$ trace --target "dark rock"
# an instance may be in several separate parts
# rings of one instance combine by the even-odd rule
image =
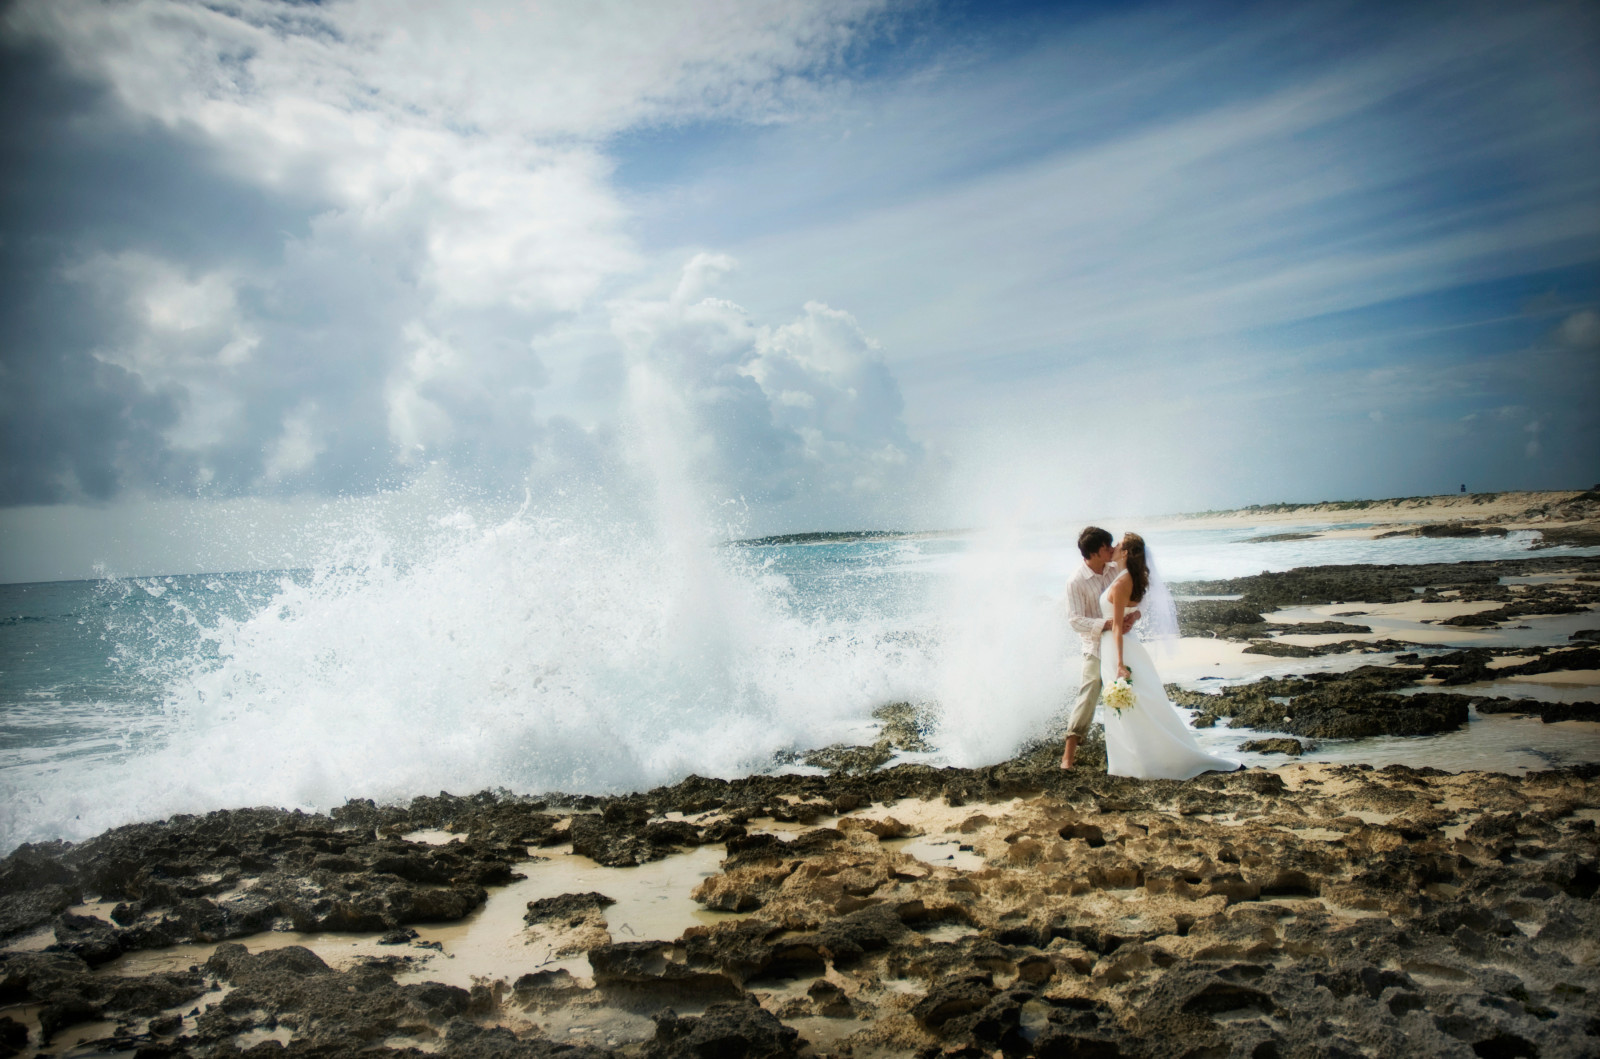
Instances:
[[[1213,694],[1180,691],[1172,696],[1179,704],[1200,711],[1196,726],[1227,717],[1235,727],[1282,731],[1314,738],[1352,738],[1375,735],[1420,735],[1452,730],[1468,723],[1468,703],[1464,696],[1438,692],[1399,696],[1388,691],[1412,682],[1413,676],[1403,671],[1367,666],[1342,674],[1318,673],[1303,677],[1266,678],[1249,685],[1234,686]]]
[[[1529,699],[1512,699],[1504,697],[1474,697],[1470,699],[1472,708],[1481,714],[1517,714],[1531,716],[1539,716],[1544,723],[1553,723],[1572,720],[1600,722],[1600,702],[1555,703]]]
[[[878,746],[851,746],[838,744],[825,748],[807,752],[802,759],[809,766],[826,769],[833,773],[850,775],[871,772],[887,762],[894,756],[894,750],[886,745]]]
[[[628,867],[658,859],[666,854],[666,850],[647,841],[640,832],[636,822],[624,820],[606,820],[597,815],[584,814],[573,817],[570,828],[573,852],[585,856],[606,867]]]
[[[10,937],[49,923],[53,918],[82,900],[81,890],[67,884],[47,884],[40,887],[9,892],[0,884],[0,938]]]
[[[698,998],[719,998],[740,996],[743,990],[724,974],[694,970],[681,960],[679,949],[673,943],[646,941],[621,943],[596,947],[587,953],[597,986],[640,988]]]
[[[1572,720],[1594,722],[1600,722],[1600,702],[1580,702],[1578,703],[1542,703],[1537,713],[1545,724]]]
[[[983,1010],[997,993],[988,976],[976,977],[969,976],[938,983],[911,1010],[912,1015],[924,1026],[937,1032],[951,1019]]]
[[[835,984],[824,979],[817,979],[808,988],[807,993],[813,1002],[819,1015],[829,1018],[847,1018],[856,1014],[856,1009],[842,989]]]
[[[48,1043],[58,1031],[69,1026],[97,1020],[101,1017],[101,1009],[95,1004],[79,996],[45,1004],[38,1012],[42,1043]]]
[[[419,984],[400,987],[406,1001],[410,1006],[425,1014],[431,1021],[444,1021],[467,1012],[469,1001],[468,990],[433,982]]]
[[[818,930],[823,952],[837,967],[848,967],[866,953],[883,951],[912,933],[893,910],[881,905],[873,905],[828,921]]]
[[[1267,739],[1251,740],[1241,743],[1238,748],[1242,751],[1259,753],[1282,754],[1290,756],[1298,756],[1303,752],[1304,746],[1299,740],[1290,738],[1269,738]]]
[[[223,943],[216,948],[206,964],[207,970],[224,979],[247,981],[256,976],[286,973],[300,976],[330,974],[332,970],[319,956],[303,946],[291,946],[268,950],[253,956],[244,945],[236,943]]]
[[[1277,640],[1253,640],[1243,653],[1282,657],[1308,658],[1334,654],[1363,653],[1368,654],[1398,652],[1417,645],[1408,642],[1385,639],[1375,641],[1349,640],[1311,646],[1288,643]],[[1289,626],[1270,627],[1294,632],[1311,631]]]
[[[596,891],[578,894],[565,894],[554,897],[539,899],[528,903],[524,921],[529,924],[553,922],[571,926],[577,926],[598,914],[605,908],[615,903],[613,899]]]
[[[644,1052],[651,1059],[793,1059],[804,1043],[796,1030],[785,1025],[750,998],[713,1004],[700,1017],[679,1017],[669,1011],[656,1017],[656,1034]]]
[[[1416,589],[1434,585],[1498,587],[1500,577],[1575,570],[1591,572],[1600,571],[1600,557],[1539,557],[1477,562],[1387,565],[1352,565],[1297,568],[1289,571],[1214,581],[1174,582],[1170,587],[1175,594],[1207,596],[1240,595],[1239,604],[1265,612],[1283,607],[1344,602],[1386,603],[1416,600]]]
[[[1224,639],[1241,639],[1259,635],[1265,631],[1265,620],[1258,608],[1236,600],[1181,600],[1177,604],[1180,634],[1186,636],[1212,636]]]
[[[183,1023],[183,1015],[176,1013],[151,1018],[148,1024],[148,1029],[151,1034],[162,1036],[174,1036],[181,1030]]]
[[[122,954],[123,948],[116,928],[106,921],[93,917],[64,913],[55,920],[56,944],[50,948],[54,951],[70,952],[78,956],[91,966],[96,966],[114,959]]]
[[[1474,525],[1462,523],[1425,524],[1409,530],[1394,531],[1377,535],[1379,538],[1403,536],[1418,536],[1432,538],[1464,538],[1490,536],[1504,537],[1508,532],[1504,527],[1489,525]]]
[[[974,1040],[986,1048],[997,1048],[1007,1054],[1023,1054],[1032,1048],[1022,1029],[1022,1010],[1025,1004],[1034,999],[1034,993],[1021,989],[1013,989],[996,994],[971,1021],[969,1032]],[[946,1037],[953,1028],[952,1022],[945,1022]]]
[[[1439,624],[1458,627],[1492,627],[1498,625],[1500,619],[1495,616],[1492,611],[1483,613],[1473,613],[1457,615],[1440,621]]]
[[[1314,539],[1321,535],[1314,533],[1287,532],[1264,535],[1240,540],[1234,543],[1257,543],[1284,542]]]
[[[1121,1032],[1114,1016],[1102,1006],[1092,1001],[1073,1001],[1050,1010],[1047,1024],[1034,1039],[1034,1055],[1040,1059],[1122,1059],[1126,1054],[1116,1041]],[[1144,1049],[1135,1047],[1133,1054],[1143,1055]]]
[[[1324,621],[1287,624],[1274,623],[1272,627],[1274,631],[1282,633],[1291,633],[1299,635],[1317,635],[1363,633],[1371,633],[1372,629],[1368,626],[1337,621],[1325,620]]]
[[[16,894],[24,891],[56,887],[74,888],[78,881],[75,872],[60,859],[71,849],[66,842],[57,841],[45,843],[24,843],[0,862],[0,894]]]
[[[565,998],[584,991],[573,976],[563,968],[557,970],[532,972],[521,975],[512,986],[516,994],[527,994],[544,997]]]
[[[1547,526],[1540,528],[1540,538],[1532,545],[1534,549],[1557,547],[1591,547],[1600,546],[1600,531],[1590,526]]]
[[[1528,662],[1503,668],[1497,671],[1497,676],[1516,675],[1535,675],[1558,671],[1600,669],[1600,646],[1579,646],[1551,650]]]

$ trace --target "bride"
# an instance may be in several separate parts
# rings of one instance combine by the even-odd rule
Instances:
[[[1190,728],[1166,696],[1161,678],[1143,643],[1124,633],[1124,615],[1137,604],[1148,615],[1147,621],[1158,635],[1177,635],[1176,616],[1170,595],[1157,578],[1154,585],[1143,538],[1126,532],[1113,557],[1121,572],[1100,596],[1101,612],[1110,621],[1101,638],[1102,684],[1108,691],[1113,680],[1126,677],[1134,690],[1135,703],[1121,710],[1105,707],[1104,724],[1109,774],[1139,778],[1187,779],[1209,770],[1232,771],[1241,767],[1239,762],[1206,753],[1198,745]]]

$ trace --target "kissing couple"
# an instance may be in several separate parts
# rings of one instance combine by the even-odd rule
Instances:
[[[1153,638],[1175,639],[1178,633],[1175,604],[1165,585],[1153,571],[1144,539],[1130,531],[1114,546],[1110,532],[1090,525],[1079,534],[1078,545],[1083,561],[1068,579],[1066,594],[1069,624],[1082,640],[1083,660],[1079,693],[1069,723],[1061,769],[1072,769],[1078,747],[1087,734],[1104,690],[1113,689],[1115,699],[1108,698],[1104,722],[1108,774],[1146,779],[1187,779],[1209,770],[1232,771],[1242,766],[1236,761],[1207,753],[1200,748],[1191,729],[1167,697],[1159,674],[1143,643],[1132,632],[1140,620]]]

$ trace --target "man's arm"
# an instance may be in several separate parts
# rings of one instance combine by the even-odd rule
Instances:
[[[1074,630],[1091,639],[1098,636],[1110,627],[1110,623],[1099,614],[1098,598],[1091,594],[1089,585],[1082,578],[1073,577],[1068,585],[1068,623]]]

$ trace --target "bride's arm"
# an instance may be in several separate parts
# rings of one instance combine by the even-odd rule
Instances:
[[[1113,583],[1110,592],[1110,599],[1113,605],[1112,627],[1114,631],[1117,667],[1117,676],[1121,677],[1128,672],[1123,660],[1123,643],[1126,630],[1131,623],[1124,620],[1131,597],[1132,585],[1131,578],[1125,574],[1119,576]]]

